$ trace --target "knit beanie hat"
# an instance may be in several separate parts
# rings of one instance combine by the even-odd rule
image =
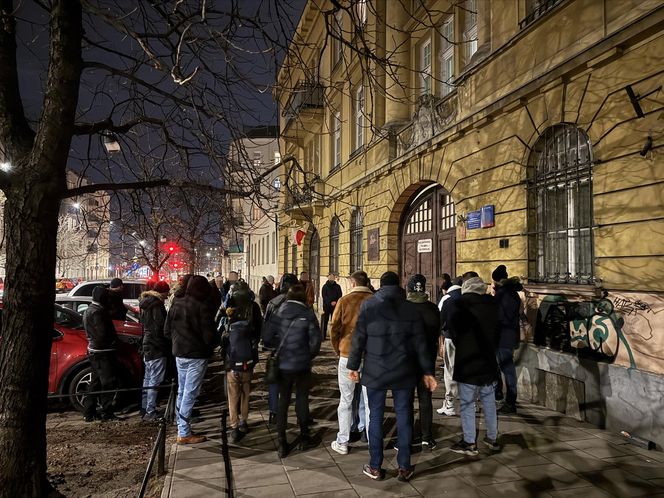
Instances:
[[[410,292],[425,292],[425,288],[426,280],[425,276],[421,274],[415,274],[410,277],[407,284],[407,290]]]
[[[505,265],[499,265],[492,273],[492,279],[496,282],[500,282],[500,281],[508,278],[508,274]]]
[[[485,282],[479,277],[473,277],[464,281],[462,286],[461,293],[464,294],[470,293],[481,294],[486,294],[487,286]]]
[[[159,281],[154,284],[153,290],[156,292],[161,293],[159,294],[167,293],[170,291],[170,287],[168,283],[165,281]]]
[[[118,287],[123,286],[123,281],[119,278],[113,278],[110,283],[110,288],[113,289],[120,288]]]
[[[400,284],[398,275],[395,272],[389,271],[383,274],[380,279],[380,283],[381,287],[386,286],[398,286]]]

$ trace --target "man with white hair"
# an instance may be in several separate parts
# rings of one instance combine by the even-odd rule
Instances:
[[[460,403],[460,414],[463,433],[462,439],[451,447],[451,451],[466,455],[475,456],[479,454],[476,442],[476,415],[475,404],[478,396],[483,406],[487,436],[482,440],[491,451],[499,451],[500,447],[497,441],[497,418],[495,396],[495,387],[499,374],[495,351],[498,341],[498,308],[494,297],[486,293],[488,287],[480,277],[474,276],[468,278],[464,275],[460,298],[454,302],[449,316],[456,353],[453,378],[457,383]]]

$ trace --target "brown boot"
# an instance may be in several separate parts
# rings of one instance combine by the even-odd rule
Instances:
[[[195,444],[204,442],[208,439],[204,436],[191,434],[190,436],[182,437],[178,436],[177,439],[177,443],[181,445],[191,444]]]

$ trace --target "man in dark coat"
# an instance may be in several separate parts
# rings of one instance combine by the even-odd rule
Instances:
[[[101,285],[93,289],[92,302],[83,315],[83,323],[88,341],[88,357],[92,371],[89,392],[113,390],[117,388],[117,361],[116,357],[117,335],[109,313],[110,303],[109,290]],[[113,393],[98,395],[88,395],[84,397],[83,404],[85,409],[84,414],[85,421],[91,422],[98,418],[105,420],[116,420],[112,407],[114,397]],[[97,414],[96,409],[99,400],[102,408],[102,414]]]
[[[142,349],[145,367],[143,387],[159,386],[164,379],[167,367],[167,363],[171,348],[170,341],[164,336],[164,326],[167,314],[164,303],[168,296],[170,288],[167,282],[161,281],[155,283],[153,290],[147,291],[141,294],[139,304],[143,329]],[[158,389],[143,390],[142,404],[143,420],[147,422],[156,420],[159,415],[156,408]]]
[[[406,300],[405,292],[399,285],[399,276],[393,272],[385,272],[381,278],[381,286],[374,296],[363,302],[353,336],[347,367],[350,371],[349,376],[355,383],[360,381],[359,369],[362,364],[362,385],[366,387],[369,406],[369,442],[370,462],[364,466],[363,473],[372,479],[379,480],[384,478],[383,461],[383,418],[387,391],[392,390],[397,421],[399,480],[403,482],[410,480],[413,475],[410,459],[410,447],[412,436],[412,403],[413,391],[421,376],[427,389],[434,391],[437,385],[432,368],[423,324],[416,306]]]
[[[407,300],[415,304],[423,323],[426,336],[427,349],[430,371],[434,372],[440,334],[440,315],[437,305],[430,301],[426,291],[426,277],[421,274],[415,274],[409,280],[407,286]],[[433,435],[433,416],[432,393],[424,384],[421,378],[417,386],[417,391],[421,431],[421,443],[423,448],[434,449],[437,445]]]
[[[264,280],[259,290],[259,303],[262,314],[264,315],[266,311],[268,303],[279,294],[274,288],[274,284],[275,280],[272,275],[268,275]]]
[[[495,399],[495,384],[498,377],[498,367],[495,355],[495,350],[498,340],[498,312],[494,297],[486,293],[487,285],[478,277],[472,277],[464,280],[462,287],[462,296],[455,302],[450,314],[450,322],[456,353],[453,378],[457,382],[460,404],[460,415],[464,437],[450,448],[454,452],[474,456],[479,453],[476,445],[475,402],[479,395],[483,407],[486,427],[486,436],[483,441],[493,452],[499,449],[497,442],[497,419]]]
[[[455,302],[461,295],[462,278],[455,278],[449,287],[445,290],[445,294],[442,298],[439,304],[440,312],[441,338],[441,355],[443,361],[445,392],[445,399],[441,407],[436,412],[442,415],[451,416],[456,415],[454,401],[457,396],[457,386],[453,378],[455,355],[455,347],[452,339],[453,333],[450,327],[449,318],[449,314]],[[474,272],[469,272],[466,278],[471,278],[478,275]]]
[[[336,306],[337,302],[343,295],[341,287],[336,281],[336,276],[334,273],[330,273],[326,282],[323,286],[321,291],[323,302],[323,312],[321,322],[322,335],[324,340],[327,339],[327,326]]]
[[[110,315],[112,320],[124,321],[126,320],[127,310],[123,300],[123,281],[119,278],[113,278],[110,283],[109,303],[110,307]]]
[[[226,280],[221,287],[222,302],[225,303],[228,294],[230,289],[231,285],[238,281],[239,277],[238,273],[234,271],[229,271],[228,275]]]
[[[499,265],[491,275],[494,282],[495,298],[498,306],[499,340],[496,355],[501,372],[505,379],[506,391],[505,402],[498,412],[500,414],[511,414],[516,413],[517,387],[517,377],[513,357],[513,353],[520,341],[520,323],[521,301],[518,292],[524,289],[517,276],[509,279],[505,265]],[[499,378],[496,390],[496,400],[501,400],[503,396],[503,381]]]

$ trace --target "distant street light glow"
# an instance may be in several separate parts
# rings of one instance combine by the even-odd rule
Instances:
[[[75,202],[73,205],[73,208],[77,210],[79,210],[81,208],[81,204],[79,202]]]
[[[0,163],[0,170],[2,170],[4,172],[8,172],[12,170],[12,166],[11,163],[7,162],[4,162]]]

